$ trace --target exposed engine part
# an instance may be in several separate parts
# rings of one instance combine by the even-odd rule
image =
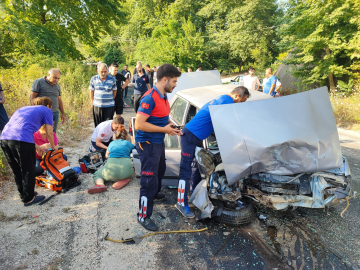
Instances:
[[[213,154],[209,151],[199,147],[196,147],[195,153],[195,157],[198,163],[200,171],[203,174],[208,178],[215,169],[215,165],[213,160],[214,154]]]
[[[226,177],[225,172],[221,171],[217,172],[215,172],[211,174],[210,179],[210,188],[209,193],[211,199],[218,199],[226,201],[231,201],[233,202],[241,198],[241,181],[238,182],[231,186],[229,186]]]

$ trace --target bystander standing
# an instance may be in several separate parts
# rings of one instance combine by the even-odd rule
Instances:
[[[148,76],[142,71],[144,70],[142,67],[141,63],[137,65],[137,73],[133,75],[131,82],[132,83],[134,84],[134,109],[136,113],[138,110],[139,105],[141,97],[145,94],[146,91],[151,89],[150,87],[149,80]]]
[[[153,77],[153,85],[156,85],[157,80],[156,76],[157,72],[157,67],[155,66],[153,66],[153,72],[154,70]]]
[[[128,69],[128,65],[124,65],[124,69],[120,72],[129,82],[131,78],[131,73]],[[124,92],[124,96],[123,96],[125,100],[127,98],[128,88],[128,86],[126,86],[123,92]]]
[[[244,76],[243,79],[243,83],[244,87],[245,87],[249,90],[254,90],[258,91],[260,86],[260,82],[258,77],[256,76],[255,75],[255,69],[252,67],[250,67],[248,71],[249,71],[249,75]]]
[[[147,64],[145,68],[146,69],[145,74],[148,76],[149,80],[150,88],[154,87],[153,86],[154,71],[151,69],[149,64]]]
[[[272,74],[272,70],[271,68],[267,68],[266,71],[266,76],[267,80],[264,86],[263,93],[270,95],[274,97],[275,95],[275,87],[277,82],[277,78]]]
[[[90,91],[90,95],[93,107],[93,116],[95,128],[104,121],[113,119],[115,102],[114,101],[117,92],[116,81],[112,76],[107,75],[107,65],[103,63],[99,63],[97,71],[99,73],[91,78],[89,87]]]
[[[52,102],[52,106],[54,126],[54,132],[56,133],[59,120],[59,110],[61,114],[60,116],[63,125],[65,122],[65,115],[62,102],[60,86],[57,84],[60,79],[61,74],[59,69],[53,68],[48,71],[47,76],[37,79],[33,84],[31,90],[30,98],[30,102],[33,106],[35,97],[46,97],[50,98]]]
[[[110,65],[110,75],[114,77],[116,81],[117,93],[116,91],[115,102],[115,111],[116,115],[121,115],[123,112],[124,105],[123,96],[123,89],[126,88],[129,83],[129,80],[124,77],[123,75],[118,72],[118,64],[114,63]]]

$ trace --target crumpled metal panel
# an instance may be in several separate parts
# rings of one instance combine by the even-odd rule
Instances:
[[[256,173],[263,172],[280,175],[290,175],[300,173],[310,173],[338,168],[342,167],[342,158],[340,144],[334,116],[326,86],[317,89],[279,98],[260,100],[249,102],[216,106],[210,106],[210,112],[226,175],[230,185],[247,176]]]
[[[213,211],[214,207],[210,200],[209,199],[207,187],[208,186],[208,182],[205,178],[197,185],[189,199],[190,202],[198,208],[201,212],[199,219],[208,218],[212,217],[211,216],[211,212]]]

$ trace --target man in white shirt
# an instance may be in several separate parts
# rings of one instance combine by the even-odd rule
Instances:
[[[108,120],[101,123],[96,127],[92,135],[91,141],[92,145],[92,148],[91,146],[92,151],[105,151],[112,140],[113,135],[118,128],[122,125],[124,125],[124,120],[121,116],[117,115],[112,119],[114,120]]]
[[[249,75],[244,76],[243,79],[243,86],[247,88],[249,90],[254,90],[258,91],[258,90],[260,86],[260,82],[258,77],[254,75],[255,73],[255,69],[252,67],[250,67],[248,71],[249,71]]]

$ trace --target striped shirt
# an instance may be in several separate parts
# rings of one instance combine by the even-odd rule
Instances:
[[[108,75],[107,76],[106,80],[104,82],[100,79],[99,75],[96,75],[91,78],[89,89],[94,92],[94,97],[93,106],[105,108],[106,107],[112,107],[115,105],[113,95],[113,91],[117,90],[116,81],[114,78]]]

